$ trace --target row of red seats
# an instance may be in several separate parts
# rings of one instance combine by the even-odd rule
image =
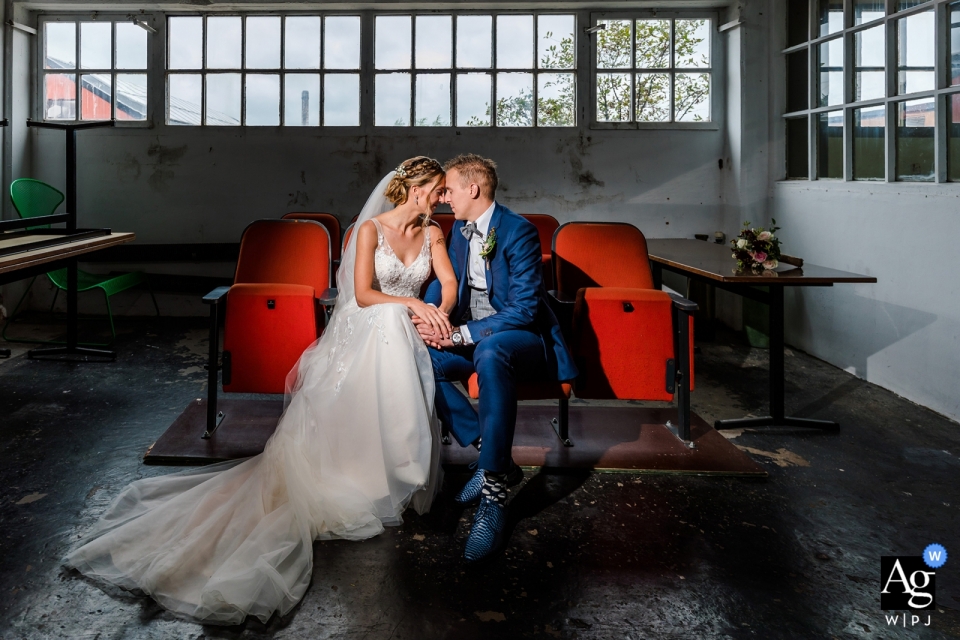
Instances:
[[[555,305],[581,372],[574,384],[536,383],[520,385],[520,399],[559,398],[561,415],[553,422],[564,444],[571,445],[567,428],[567,401],[572,390],[579,398],[651,400],[671,400],[676,395],[680,409],[677,436],[689,441],[689,391],[692,387],[692,335],[690,314],[696,307],[693,303],[654,289],[644,235],[635,227],[626,223],[572,222],[560,225],[550,216],[530,216],[541,231],[541,243],[552,224],[557,224],[544,251],[544,264],[554,285]],[[330,215],[297,213],[280,220],[262,220],[252,223],[243,233],[234,286],[218,288],[203,299],[211,305],[210,370],[207,438],[223,417],[217,410],[217,374],[220,313],[225,313],[222,387],[225,392],[283,393],[286,376],[305,348],[322,334],[325,310],[336,301],[332,289],[334,248],[349,241],[350,228],[339,239],[339,223]],[[475,378],[464,385],[475,395],[478,385]],[[435,221],[442,226],[454,224],[438,215]]]

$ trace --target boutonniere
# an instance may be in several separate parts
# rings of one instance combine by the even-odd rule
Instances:
[[[479,254],[481,258],[485,259],[489,270],[489,261],[496,247],[497,236],[496,235],[496,227],[491,227],[482,243],[481,250]]]

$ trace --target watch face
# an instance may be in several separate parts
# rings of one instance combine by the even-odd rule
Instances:
[[[463,337],[460,331],[454,331],[451,336],[451,339],[454,345],[461,345],[463,341]]]

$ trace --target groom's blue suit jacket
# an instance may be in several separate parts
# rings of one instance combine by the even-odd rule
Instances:
[[[537,229],[533,224],[500,204],[496,204],[488,228],[496,230],[496,243],[492,256],[487,260],[486,281],[491,304],[497,313],[481,320],[468,321],[467,326],[473,340],[477,343],[499,332],[510,330],[526,330],[539,334],[543,339],[546,359],[550,371],[561,381],[576,379],[577,370],[572,357],[565,343],[556,317],[549,305],[543,282],[541,266],[541,249]],[[451,323],[458,326],[468,311],[471,291],[467,285],[469,245],[461,230],[465,222],[458,219],[453,225],[449,249],[449,254],[458,282],[458,301],[450,316]],[[441,289],[439,281],[434,281],[429,287],[424,298],[426,302],[439,305],[441,301]]]

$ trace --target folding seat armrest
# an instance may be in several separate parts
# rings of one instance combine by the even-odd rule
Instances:
[[[229,291],[230,287],[224,286],[216,288],[201,298],[204,304],[219,304]]]
[[[328,288],[323,291],[318,300],[321,305],[326,306],[334,306],[336,303],[338,295],[338,288]]]
[[[686,313],[692,313],[698,309],[698,304],[675,293],[669,293],[670,296],[676,309]]]
[[[224,310],[221,304],[229,291],[231,287],[217,287],[202,298],[204,303],[210,305],[210,326],[209,331],[207,409],[206,429],[202,437],[206,439],[210,438],[222,419],[222,413],[219,412],[217,399],[219,347],[219,330],[222,314]]]
[[[557,290],[547,290],[549,305],[557,319],[560,326],[561,332],[568,344],[571,344],[573,319],[576,300],[576,296],[571,297]]]

